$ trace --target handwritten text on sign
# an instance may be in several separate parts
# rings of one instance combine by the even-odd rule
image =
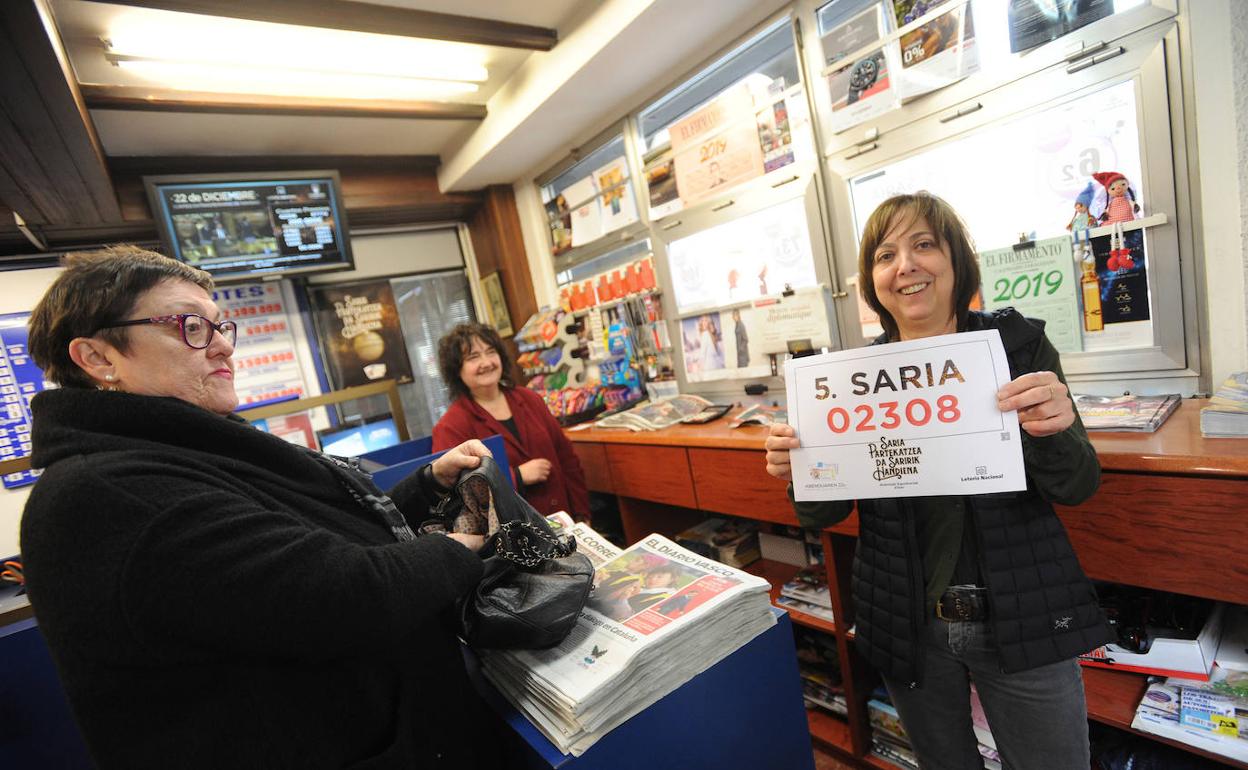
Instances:
[[[1010,379],[1008,364],[996,330],[943,336],[794,359],[785,364],[789,415],[803,447],[791,454],[796,500],[822,500],[985,493],[1019,490],[1026,487],[1016,413],[999,411],[995,392]]]

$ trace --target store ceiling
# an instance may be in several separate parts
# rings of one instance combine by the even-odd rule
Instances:
[[[118,158],[400,156],[426,166],[439,163],[438,184],[445,194],[511,183],[607,124],[777,11],[784,0],[253,0],[0,0],[0,50],[0,66],[24,76],[0,83],[0,235],[12,235],[11,209],[36,226],[85,228],[121,222],[109,170]],[[349,88],[346,95],[323,93],[319,83],[340,80],[339,67],[359,66],[376,75],[377,66],[357,62],[390,45],[418,45],[427,37],[437,38],[438,53],[390,56],[403,65],[445,65],[463,54],[479,63],[460,74],[436,75],[457,85],[468,81],[476,90],[397,99]],[[241,61],[267,52],[277,32],[293,28],[280,22],[298,22],[294,32],[308,36],[279,61],[291,80],[309,80],[304,96],[282,93],[282,83],[257,85],[274,67]],[[329,62],[346,44],[325,37],[345,28],[347,37],[366,40],[360,55]],[[225,78],[197,71],[225,63],[242,75],[234,92]],[[166,57],[184,69],[154,75],[138,67]],[[182,43],[165,27],[142,26],[173,21],[192,32]],[[419,73],[386,71],[389,80],[409,86]],[[127,37],[165,50],[120,50]]]

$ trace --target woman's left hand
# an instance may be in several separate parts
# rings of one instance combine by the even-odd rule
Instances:
[[[492,457],[490,450],[479,440],[471,439],[449,450],[432,463],[432,472],[437,483],[446,489],[454,486],[462,470],[474,469],[480,465],[480,457]]]
[[[1050,371],[1041,371],[1023,375],[1005,385],[998,391],[999,409],[1004,412],[1017,409],[1020,427],[1031,436],[1042,437],[1056,434],[1071,426],[1075,418],[1073,403],[1067,394],[1069,389],[1060,381],[1055,373]]]

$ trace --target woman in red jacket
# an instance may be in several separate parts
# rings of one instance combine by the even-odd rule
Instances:
[[[433,451],[451,448],[470,438],[485,438],[498,433],[504,437],[507,456],[518,491],[542,515],[564,510],[578,520],[588,520],[590,511],[584,474],[572,446],[540,396],[527,388],[515,386],[514,367],[496,330],[483,324],[459,324],[441,339],[438,348],[439,367],[444,381],[455,399],[433,430]]]

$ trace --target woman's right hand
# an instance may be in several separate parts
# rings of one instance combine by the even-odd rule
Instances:
[[[545,482],[549,478],[552,468],[552,464],[549,460],[542,458],[536,458],[521,464],[518,468],[523,482],[527,486],[534,485]]]
[[[770,434],[765,441],[766,457],[766,469],[769,474],[776,478],[788,481],[792,481],[792,472],[790,462],[790,451],[800,446],[799,442],[795,435],[795,430],[791,425],[780,423],[773,423],[770,427]]]
[[[458,542],[475,553],[479,551],[484,545],[486,541],[486,536],[478,534],[456,533],[447,533],[446,536]]]

